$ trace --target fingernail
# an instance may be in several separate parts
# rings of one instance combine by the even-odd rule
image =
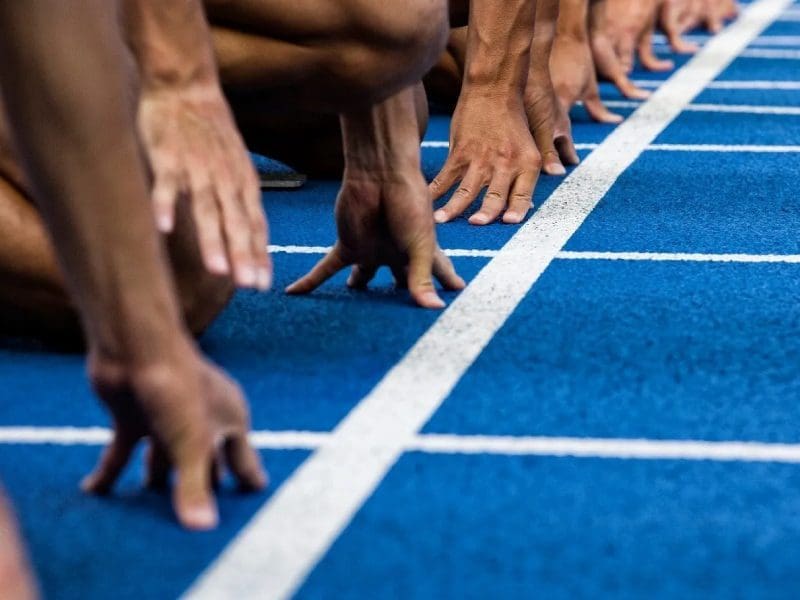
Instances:
[[[157,216],[157,226],[159,231],[163,233],[170,233],[172,230],[174,225],[172,216],[165,213]]]
[[[566,169],[560,162],[554,162],[547,165],[546,170],[547,174],[554,176],[561,176],[566,175]]]
[[[210,257],[208,266],[210,271],[213,273],[220,274],[220,275],[229,273],[230,267],[227,258],[224,254],[215,254]]]
[[[433,309],[441,309],[446,306],[445,302],[434,292],[428,292],[423,295],[423,302],[426,307]]]
[[[245,287],[256,287],[258,280],[258,274],[256,269],[251,266],[242,266],[237,271],[237,280],[239,285]]]
[[[271,288],[272,282],[272,276],[270,270],[265,268],[259,269],[258,282],[258,286],[262,291],[266,291]]]
[[[489,221],[489,217],[482,213],[476,213],[470,217],[469,222],[474,225],[486,225]]]
[[[210,506],[196,506],[185,510],[181,518],[184,525],[190,529],[199,530],[207,530],[216,527],[218,520],[217,510]]]
[[[434,219],[436,223],[443,223],[447,222],[448,218],[447,213],[443,210],[439,209],[441,210],[437,210],[434,214]]]
[[[519,214],[515,212],[510,211],[505,213],[503,220],[506,224],[516,224],[520,222],[522,218]]]

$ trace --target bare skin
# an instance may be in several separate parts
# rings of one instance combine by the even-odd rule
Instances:
[[[590,5],[590,35],[592,51],[597,70],[599,76],[614,83],[623,95],[627,98],[638,100],[643,100],[649,97],[650,93],[635,86],[628,76],[628,69],[621,59],[615,46],[616,30],[618,26],[615,16],[610,14],[610,8],[607,0],[594,0]]]
[[[138,107],[138,128],[154,180],[152,195],[157,224],[161,232],[167,234],[174,229],[176,206],[180,198],[188,198],[203,261],[210,273],[221,276],[231,275],[237,286],[266,290],[272,281],[272,266],[267,253],[267,229],[256,175],[219,86],[208,26],[199,0],[184,2],[155,2],[151,0],[125,0],[126,33],[140,69],[140,95]]]
[[[557,31],[551,57],[550,68],[557,97],[564,111],[569,111],[578,101],[582,101],[591,118],[599,122],[608,123],[618,123],[622,121],[622,117],[609,111],[603,104],[600,98],[594,62],[590,45],[588,27],[588,0],[562,0],[557,26]]]
[[[448,290],[460,290],[466,285],[456,273],[451,262],[437,246],[429,194],[420,169],[420,150],[412,135],[418,130],[412,89],[408,89],[376,106],[366,118],[362,113],[342,115],[342,125],[346,147],[349,151],[344,182],[337,200],[336,213],[339,238],[332,251],[315,266],[310,273],[287,288],[289,294],[307,294],[345,267],[354,265],[347,285],[357,289],[366,288],[380,266],[389,265],[399,286],[406,287],[418,305],[428,308],[444,308],[444,303],[435,291],[432,275]],[[371,148],[381,148],[380,153],[373,152]]]
[[[652,38],[659,4],[659,0],[600,0],[600,4],[606,4],[607,19],[596,23],[597,27],[603,31],[610,41],[625,73],[630,73],[633,69],[637,52],[643,68],[654,71],[668,71],[674,68],[674,62],[657,59],[653,51]]]
[[[201,333],[231,298],[234,280],[239,286],[263,288],[272,277],[266,253],[266,226],[252,168],[220,91],[212,54],[204,49],[210,40],[196,2],[160,3],[147,0],[125,0],[128,42],[138,55],[142,91],[137,124],[155,182],[152,193],[157,222],[162,232],[168,232],[170,262],[185,320],[192,333]],[[311,160],[317,166],[328,158],[328,174],[341,175],[343,153],[337,116],[328,111],[369,109],[371,102],[420,77],[440,49],[447,18],[445,3],[422,0],[411,21],[354,0],[308,0],[286,15],[283,2],[208,2],[216,20],[226,26],[214,28],[215,49],[230,97],[234,98],[237,121],[245,127],[251,148],[281,158]],[[43,335],[59,344],[73,345],[80,337],[77,311],[67,292],[39,212],[33,208],[31,189],[20,170],[18,158],[4,133],[0,116],[0,226],[16,234],[0,243],[0,326],[5,332]],[[305,18],[320,11],[336,11],[352,21],[338,19],[323,23]],[[316,38],[325,27],[332,45],[317,50]],[[375,43],[374,26],[382,26],[386,42]],[[424,100],[417,95],[418,119],[424,121]],[[305,72],[297,68],[298,53],[308,58]],[[289,72],[297,83],[291,90],[285,85]],[[284,38],[269,39],[267,32],[275,30]],[[248,31],[235,29],[237,21],[247,23]],[[285,110],[305,98],[302,109]],[[319,145],[316,153],[309,149],[309,138]],[[381,80],[370,79],[378,69],[383,73]],[[274,53],[262,54],[265,47],[278,49]],[[318,83],[328,82],[323,94]],[[280,20],[286,30],[273,27]]]
[[[88,372],[96,392],[114,419],[114,437],[95,471],[84,483],[85,490],[100,493],[108,491],[128,460],[135,445],[147,435],[160,458],[151,464],[174,469],[173,505],[179,521],[190,530],[215,527],[218,517],[210,478],[217,448],[224,448],[229,467],[245,488],[260,488],[267,482],[257,454],[247,443],[248,410],[236,385],[201,356],[182,320],[162,248],[157,237],[154,214],[148,202],[148,187],[136,137],[117,7],[105,0],[87,0],[78,12],[69,4],[32,0],[23,4],[0,4],[0,50],[5,58],[0,65],[0,82],[17,145],[52,242],[66,284],[78,308],[89,349]]]
[[[22,545],[12,513],[0,490],[0,597],[17,600],[34,600],[39,597]]]
[[[436,222],[447,222],[463,213],[484,189],[488,188],[479,211],[468,219],[473,225],[486,225],[501,217],[504,223],[520,223],[532,207],[532,196],[543,160],[532,138],[526,113],[524,96],[528,73],[536,9],[534,0],[471,2],[470,7],[465,73],[460,96],[452,121],[450,153],[444,167],[430,185],[433,198],[437,200],[457,184],[457,189],[447,204],[435,213]]]

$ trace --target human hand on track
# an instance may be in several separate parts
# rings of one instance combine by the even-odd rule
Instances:
[[[231,275],[237,286],[265,290],[272,284],[272,265],[267,250],[268,234],[258,180],[228,106],[216,82],[208,82],[177,86],[160,86],[153,89],[144,86],[138,112],[138,127],[153,176],[152,198],[158,227],[162,233],[170,233],[174,226],[176,202],[187,201],[195,222],[197,237],[204,263],[209,272],[218,275]]]
[[[696,53],[699,49],[699,45],[687,41],[683,38],[683,34],[688,30],[688,22],[696,0],[664,0],[659,10],[658,21],[660,27],[664,32],[673,51],[680,54],[691,54]]]
[[[331,251],[306,275],[287,288],[288,294],[308,294],[335,274],[349,266],[353,267],[347,283],[350,288],[365,289],[380,267],[385,265],[390,267],[398,287],[407,288],[415,302],[421,307],[437,309],[446,306],[434,288],[433,276],[448,290],[462,290],[466,283],[456,273],[451,261],[437,245],[430,196],[421,172],[410,170],[390,178],[376,177],[374,173],[346,174],[336,204],[336,217],[339,239]]]
[[[595,67],[588,38],[567,33],[560,32],[556,35],[550,62],[555,92],[563,111],[567,113],[578,101],[582,101],[590,117],[598,122],[615,124],[622,122],[623,117],[608,110],[600,99]]]
[[[532,43],[530,64],[524,98],[529,125],[543,162],[542,170],[549,175],[565,175],[564,165],[577,165],[580,160],[575,149],[569,117],[559,103],[554,90],[550,68],[550,58],[554,41],[559,5],[557,0],[540,0],[537,6],[536,19]]]
[[[147,483],[150,487],[161,488],[168,486],[170,470],[174,469],[176,476],[172,493],[173,507],[180,523],[188,529],[201,530],[214,528],[219,520],[213,490],[221,465],[226,464],[244,490],[260,490],[267,484],[267,478],[258,455],[248,443],[249,413],[240,388],[217,367],[210,364],[188,343],[175,357],[149,366],[128,368],[100,359],[95,351],[89,357],[90,372],[96,392],[112,415],[114,424],[113,440],[104,451],[96,469],[81,482],[83,491],[98,494],[108,494],[140,441],[147,438],[149,444]]]
[[[532,197],[543,161],[532,137],[523,99],[494,90],[464,90],[460,98],[451,123],[450,152],[446,163],[429,186],[434,201],[444,195],[454,186],[458,186],[450,200],[434,214],[436,222],[443,223],[456,218],[468,208],[483,189],[488,187],[480,210],[468,219],[472,225],[485,225],[493,222],[501,215],[504,223],[521,223],[532,206]]]
[[[590,37],[593,56],[597,70],[599,76],[613,83],[626,98],[637,100],[647,99],[650,95],[648,91],[638,88],[629,78],[628,73],[616,51],[614,39],[615,33],[610,25],[613,19],[609,19],[607,0],[600,0],[590,4]]]
[[[654,54],[652,40],[659,4],[659,0],[604,0],[594,5],[591,12],[595,18],[602,10],[602,5],[605,4],[606,18],[601,20],[602,28],[613,47],[624,73],[628,74],[633,70],[636,54],[645,69],[653,71],[667,71],[674,68],[674,62],[667,60],[661,60]]]

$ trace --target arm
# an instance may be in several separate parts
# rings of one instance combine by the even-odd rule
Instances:
[[[138,441],[149,435],[161,467],[168,461],[178,472],[172,500],[181,523],[191,528],[211,528],[218,520],[209,479],[216,435],[227,439],[232,450],[229,463],[245,484],[256,487],[264,482],[258,459],[246,443],[247,411],[239,390],[218,371],[203,360],[183,325],[149,206],[145,176],[128,101],[130,85],[125,66],[115,4],[106,0],[85,0],[78,11],[74,3],[32,0],[22,3],[0,3],[0,82],[13,131],[70,291],[79,308],[89,348],[89,371],[95,388],[113,416],[115,435],[96,472],[85,481],[85,490],[107,492],[131,456]]]
[[[140,68],[141,94],[138,118],[141,136],[154,178],[152,195],[158,225],[162,232],[168,233],[173,229],[175,204],[183,194],[189,197],[204,261],[209,272],[221,275],[231,273],[238,286],[266,289],[271,281],[271,266],[267,252],[267,232],[256,175],[219,84],[208,25],[199,0],[124,0],[126,35]]]
[[[311,272],[288,288],[287,293],[298,294],[308,293],[348,265],[355,265],[347,285],[356,288],[365,288],[381,265],[390,265],[398,287],[407,287],[416,303],[425,308],[441,308],[445,306],[434,289],[432,274],[448,289],[461,289],[465,285],[437,244],[430,199],[420,167],[419,129],[414,102],[414,90],[410,88],[367,110],[341,115],[346,167],[342,187],[337,200],[336,213],[339,239],[331,252],[317,264]]]
[[[460,98],[452,121],[450,154],[444,168],[430,185],[434,199],[442,196],[458,183],[458,188],[448,203],[436,212],[437,222],[449,221],[466,210],[485,186],[489,186],[481,210],[470,218],[471,224],[482,225],[491,223],[502,213],[506,223],[521,223],[531,206],[532,196],[541,165],[541,158],[531,135],[525,109],[524,94],[529,69],[536,10],[536,0],[473,0],[471,4],[465,73]]]

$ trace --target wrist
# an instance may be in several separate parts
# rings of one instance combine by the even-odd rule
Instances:
[[[398,170],[420,170],[420,135],[413,90],[410,88],[367,110],[343,114],[340,116],[346,172],[351,173],[359,171],[390,172]]]
[[[588,38],[588,0],[562,0],[561,6],[556,28],[556,35],[565,37],[576,41],[585,42]]]

